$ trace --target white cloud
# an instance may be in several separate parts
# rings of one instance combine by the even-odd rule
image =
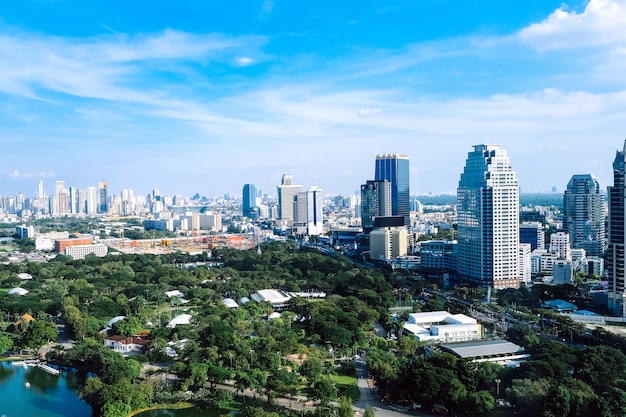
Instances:
[[[612,48],[626,43],[626,0],[590,0],[581,14],[574,11],[568,11],[565,5],[553,12],[548,18],[541,22],[533,24],[519,32],[520,39],[540,51],[559,49],[565,49],[585,47],[605,46]]]
[[[253,63],[253,61],[251,58],[247,57],[239,57],[235,60],[237,65],[242,66],[247,66]]]
[[[52,172],[48,171],[30,172],[22,172],[16,169],[9,173],[9,178],[16,180],[22,179],[43,178],[51,178],[56,175]]]

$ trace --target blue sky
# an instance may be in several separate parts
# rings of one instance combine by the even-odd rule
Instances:
[[[374,160],[377,153],[404,153],[411,158],[411,193],[454,192],[468,152],[478,143],[498,143],[506,149],[523,191],[563,190],[572,174],[595,173],[603,187],[612,184],[612,160],[626,137],[626,0],[555,1],[549,0],[494,0],[332,1],[276,0],[231,2],[223,0],[173,1],[62,0],[42,1],[21,0],[0,7],[0,195],[34,194],[40,179],[51,193],[55,179],[83,189],[106,179],[113,194],[127,187],[144,194],[156,187],[167,195],[240,193],[244,183],[252,183],[272,194],[283,173],[293,174],[295,184],[320,186],[327,193],[351,194],[374,175]]]

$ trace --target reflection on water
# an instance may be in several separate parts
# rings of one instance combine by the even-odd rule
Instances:
[[[10,399],[10,401],[0,401],[0,417],[90,417],[92,413],[91,407],[79,399],[76,393],[77,387],[85,380],[85,376],[65,369],[60,375],[51,375],[36,367],[26,367],[19,365],[14,365],[10,362],[0,362],[0,399]]]

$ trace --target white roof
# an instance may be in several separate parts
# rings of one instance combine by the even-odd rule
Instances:
[[[110,327],[115,323],[121,320],[126,318],[126,316],[117,316],[108,321],[108,326]]]
[[[17,294],[21,296],[22,296],[28,293],[29,291],[26,290],[18,287],[19,288],[14,288],[8,291],[8,294],[12,295],[13,294]]]
[[[275,304],[285,303],[287,301],[291,298],[288,294],[280,290],[270,289],[263,289],[265,290],[260,290],[250,296],[252,299],[258,302],[266,301]]]
[[[232,308],[236,308],[240,306],[236,303],[236,301],[230,298],[227,298],[223,300],[223,302],[227,307]]]
[[[175,317],[168,323],[167,327],[172,328],[173,328],[180,324],[190,324],[192,316],[188,314],[182,314]]]
[[[268,319],[276,319],[281,317],[281,313],[275,312],[271,313],[268,317]]]
[[[31,274],[25,273],[21,273],[17,275],[17,277],[23,280],[32,280],[33,278]]]
[[[168,291],[164,293],[170,298],[175,296],[180,298],[184,298],[184,294],[179,290],[171,290],[173,291]]]
[[[433,311],[435,312],[413,313],[409,315],[408,323],[413,324],[426,324],[437,323],[460,324],[475,324],[477,323],[476,319],[470,317],[462,314],[451,314],[446,311]]]

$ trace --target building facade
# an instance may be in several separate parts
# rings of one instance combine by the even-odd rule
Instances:
[[[604,195],[596,178],[590,174],[572,176],[565,191],[563,205],[563,230],[570,235],[570,244],[572,248],[584,249],[588,256],[603,256],[606,249],[605,222],[605,206]]]
[[[613,166],[614,181],[613,186],[608,186],[608,243],[606,255],[606,268],[608,283],[608,308],[615,314],[626,316],[624,312],[625,257],[626,237],[625,222],[626,182],[626,140],[622,151],[617,151]]]
[[[255,184],[245,184],[243,188],[242,195],[242,212],[243,216],[255,219],[259,217],[259,208],[257,204],[257,192]]]
[[[374,218],[382,216],[385,217],[392,215],[392,201],[391,182],[385,180],[377,181],[373,180],[361,185],[361,223],[365,233],[369,233],[374,227]]]
[[[505,151],[498,145],[475,145],[473,151],[469,153],[464,170],[460,178],[457,196],[459,260],[458,267],[458,276],[461,281],[481,286],[500,288],[519,288],[518,260],[519,252],[519,192],[518,181]]]
[[[281,185],[277,186],[278,198],[278,220],[294,220],[293,206],[295,197],[297,193],[302,192],[303,188],[301,185],[294,185],[292,176],[289,174],[285,174],[282,176]]]
[[[378,181],[388,180],[391,184],[392,215],[404,216],[404,224],[407,228],[410,227],[410,193],[409,170],[409,159],[407,155],[395,154],[380,154],[376,156],[375,175],[375,180]]]

